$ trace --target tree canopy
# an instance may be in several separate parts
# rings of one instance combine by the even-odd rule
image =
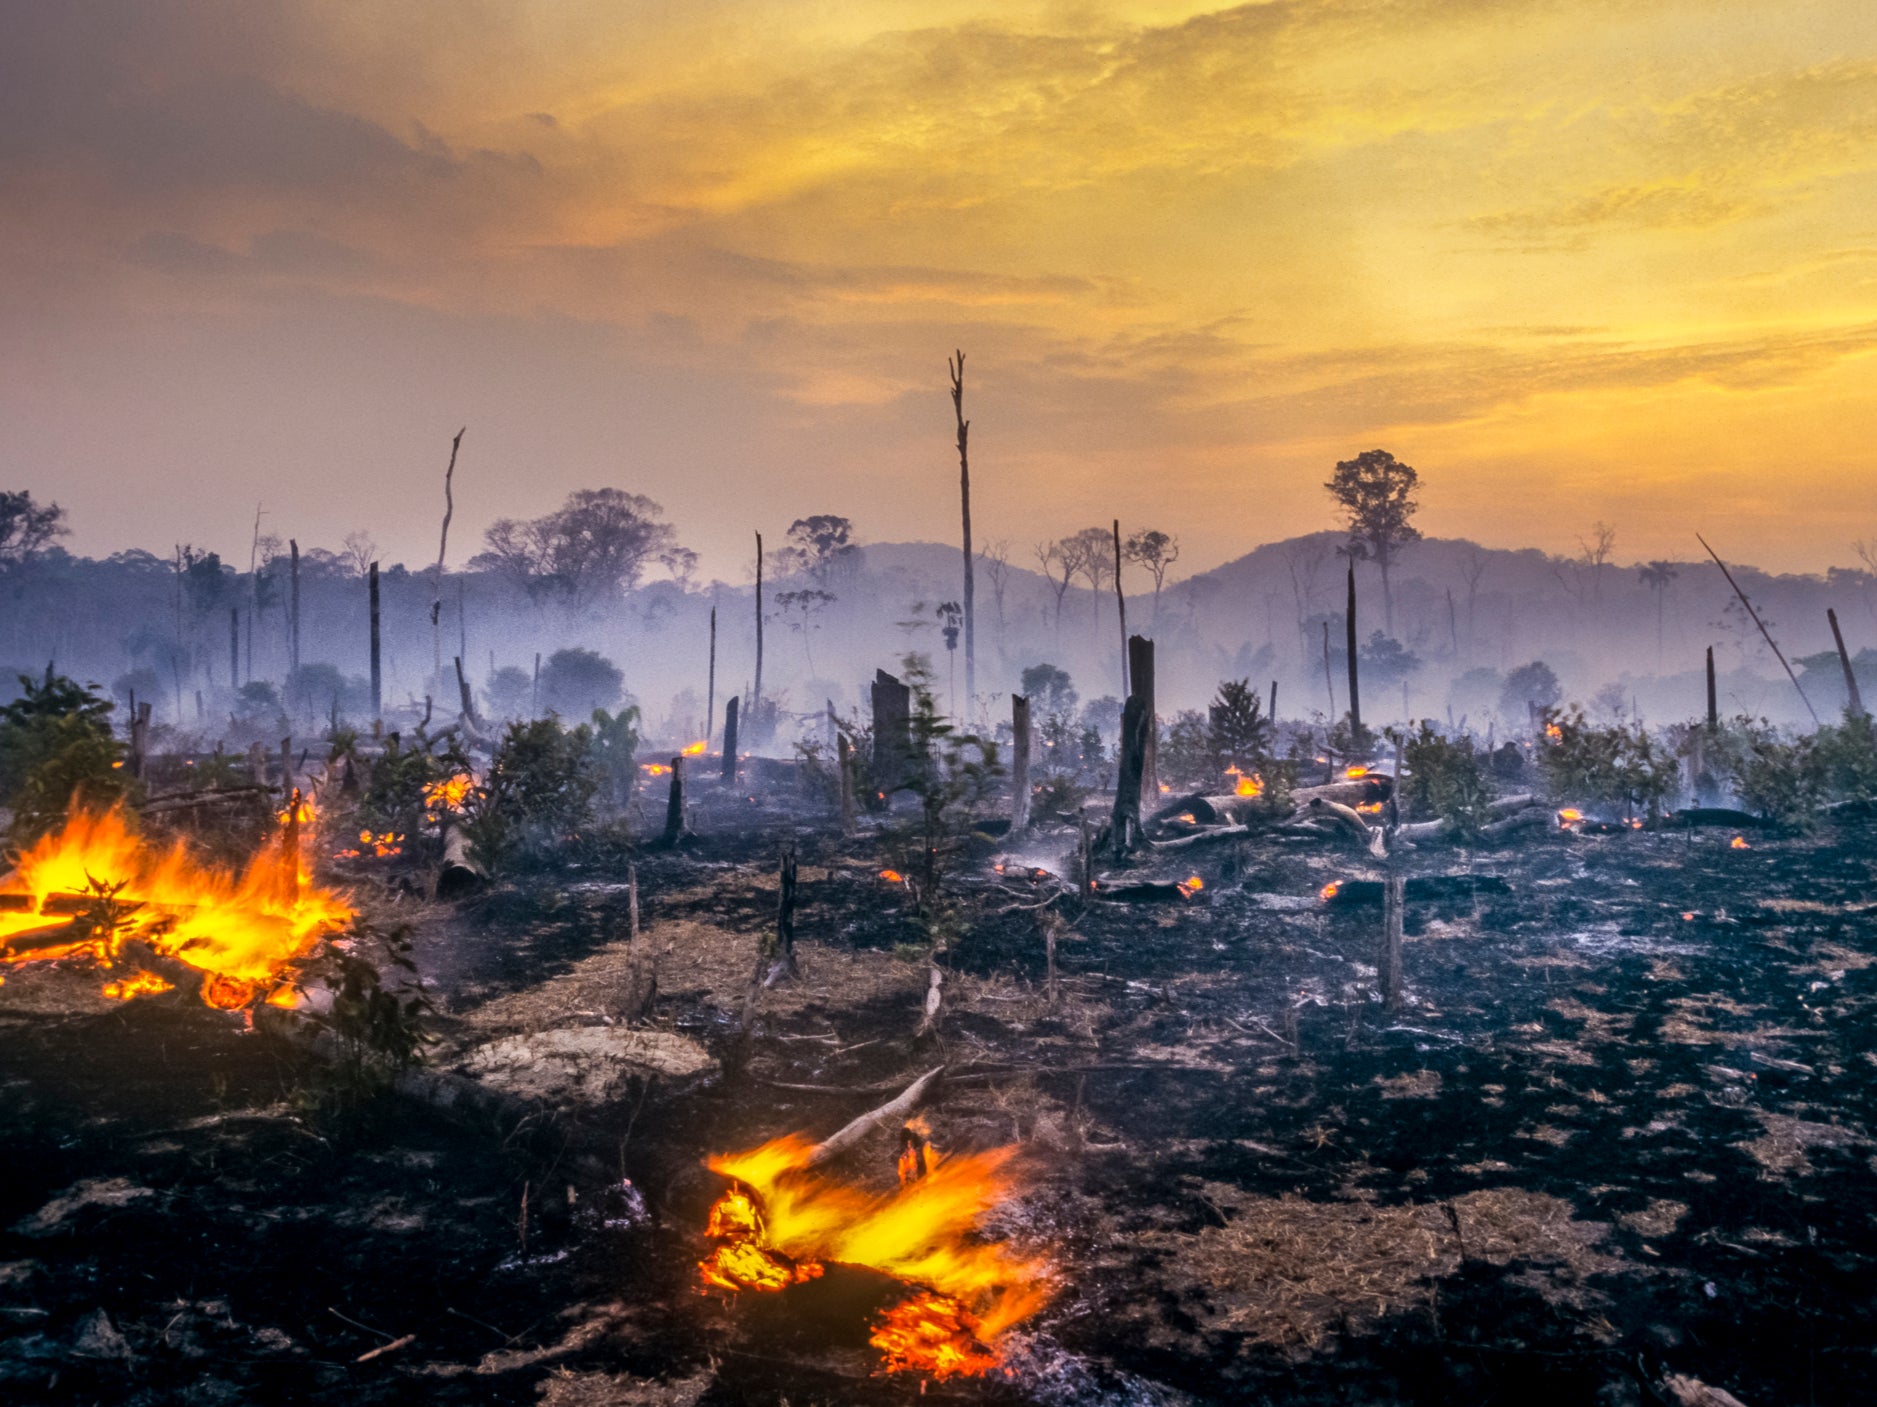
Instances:
[[[663,507],[644,496],[606,488],[574,491],[559,510],[533,520],[499,519],[485,533],[486,550],[471,561],[470,566],[510,575],[535,596],[555,595],[578,608],[634,588],[647,567],[675,544],[675,530],[663,518]]]

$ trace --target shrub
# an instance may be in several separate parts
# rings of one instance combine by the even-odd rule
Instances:
[[[61,822],[69,806],[105,808],[121,800],[126,790],[121,748],[108,723],[113,704],[94,690],[48,670],[42,682],[21,674],[21,695],[0,709],[0,798],[15,811],[12,838],[17,843],[31,843]]]
[[[1439,736],[1425,719],[1417,732],[1403,735],[1390,730],[1389,736],[1400,745],[1405,773],[1400,801],[1404,819],[1421,820],[1436,818],[1450,822],[1458,839],[1475,840],[1489,817],[1489,804],[1495,792],[1481,754],[1476,752],[1471,736],[1450,739]]]
[[[594,755],[592,731],[585,725],[569,729],[553,718],[509,723],[496,749],[481,785],[470,794],[464,834],[481,862],[492,870],[514,861],[540,855],[548,846],[590,824],[601,774]]]
[[[1574,706],[1567,710],[1546,709],[1541,716],[1543,733],[1536,757],[1552,799],[1562,802],[1622,808],[1626,814],[1655,814],[1679,783],[1676,760],[1640,727],[1630,728],[1620,724],[1599,727],[1588,723],[1581,708]]]
[[[1261,696],[1245,680],[1222,681],[1208,710],[1209,740],[1216,768],[1220,772],[1235,766],[1247,774],[1268,769],[1272,744],[1270,720],[1265,714]]]

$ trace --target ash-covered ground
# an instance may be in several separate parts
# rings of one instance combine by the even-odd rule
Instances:
[[[1674,1372],[1724,1388],[1749,1405],[1866,1401],[1876,1348],[1877,824],[1847,819],[1810,837],[1701,831],[1538,836],[1508,850],[1415,852],[1411,873],[1499,878],[1408,905],[1404,1006],[1386,1011],[1376,987],[1381,914],[1358,885],[1325,902],[1326,883],[1371,876],[1365,856],[1272,838],[1204,849],[1149,877],[1204,879],[1187,903],[1059,902],[1058,981],[1048,982],[1036,887],[987,849],[958,876],[963,908],[935,1031],[918,1033],[928,964],[877,836],[841,841],[830,821],[706,794],[694,847],[639,857],[644,948],[629,950],[623,873],[591,869],[526,876],[452,907],[384,892],[365,905],[378,922],[408,921],[436,1018],[429,1068],[460,1080],[352,1104],[334,1098],[316,1048],[173,994],[122,1004],[100,1000],[90,974],[20,969],[0,989],[0,1114],[8,1174],[0,1188],[0,1380],[7,1400],[82,1403],[528,1403],[1095,1402],[1642,1403]],[[880,1372],[866,1324],[893,1287],[858,1269],[775,1295],[702,1293],[703,1216],[720,1186],[702,1160],[798,1129],[822,1136],[940,1064],[945,1072],[925,1113],[942,1150],[1020,1144],[1023,1190],[985,1229],[1051,1261],[1052,1299],[1003,1343],[1004,1375],[929,1383]],[[799,977],[766,991],[747,1038],[743,1015],[757,939],[774,922],[777,844],[790,834],[800,849]],[[894,1144],[882,1132],[846,1162],[854,1182],[892,1187]],[[620,1018],[649,953],[658,995],[647,1020]],[[1067,831],[1025,848],[1025,861],[1070,850]]]

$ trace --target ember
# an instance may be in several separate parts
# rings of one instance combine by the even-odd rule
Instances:
[[[349,922],[353,911],[332,891],[314,887],[300,860],[279,836],[268,842],[239,876],[197,864],[179,842],[166,852],[155,851],[131,832],[121,811],[74,816],[61,831],[46,836],[24,854],[0,893],[18,898],[0,910],[0,963],[77,958],[110,970],[127,940],[140,940],[157,953],[206,973],[201,993],[205,1004],[224,1009],[244,1008],[275,986],[286,965],[310,951],[320,934]],[[104,995],[125,1000],[169,989],[172,983],[142,970],[104,985]],[[311,819],[310,807],[301,804],[302,824]]]
[[[880,879],[889,883],[902,883],[905,877],[893,869],[883,869],[879,875]]]
[[[476,783],[472,774],[459,772],[443,780],[426,784],[423,788],[423,799],[426,806],[438,810],[460,810]]]
[[[918,1292],[886,1315],[871,1340],[886,1354],[888,1370],[919,1372],[935,1377],[988,1371],[997,1365],[996,1338],[1043,1305],[1045,1265],[979,1236],[981,1218],[1012,1194],[1012,1147],[974,1155],[937,1156],[920,1124],[908,1126],[899,1161],[901,1186],[880,1196],[826,1177],[810,1166],[816,1145],[801,1136],[787,1136],[745,1153],[711,1158],[709,1167],[732,1179],[732,1186],[712,1208],[707,1231],[718,1247],[699,1267],[706,1285],[729,1289],[778,1290],[820,1274],[825,1261],[866,1267],[903,1279]]]
[[[697,741],[688,745],[681,750],[681,756],[701,756],[707,751],[708,741]]]
[[[1744,840],[1744,836],[1735,835],[1730,843],[1730,848],[1740,850],[1751,848],[1750,844]]]

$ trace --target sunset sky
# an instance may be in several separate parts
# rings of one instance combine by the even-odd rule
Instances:
[[[1331,522],[1322,483],[1336,460],[1379,445],[1421,469],[1424,531],[1571,552],[1595,519],[1616,524],[1619,560],[1698,554],[1697,528],[1734,559],[1795,571],[1846,562],[1877,520],[1877,7],[1868,0],[1309,0],[1241,5],[583,0],[306,3],[302,0],[11,0],[0,53],[0,483],[67,506],[77,552],[197,542],[245,562],[252,521],[312,546],[366,527],[393,560],[433,558],[449,436],[466,423],[451,559],[460,565],[492,518],[545,513],[570,489],[613,484],[660,500],[710,575],[741,580],[749,535],[815,512],[848,513],[866,539],[951,538],[957,511],[945,355],[965,348],[979,534],[1027,543],[1115,517],[1180,535],[1183,572]]]

